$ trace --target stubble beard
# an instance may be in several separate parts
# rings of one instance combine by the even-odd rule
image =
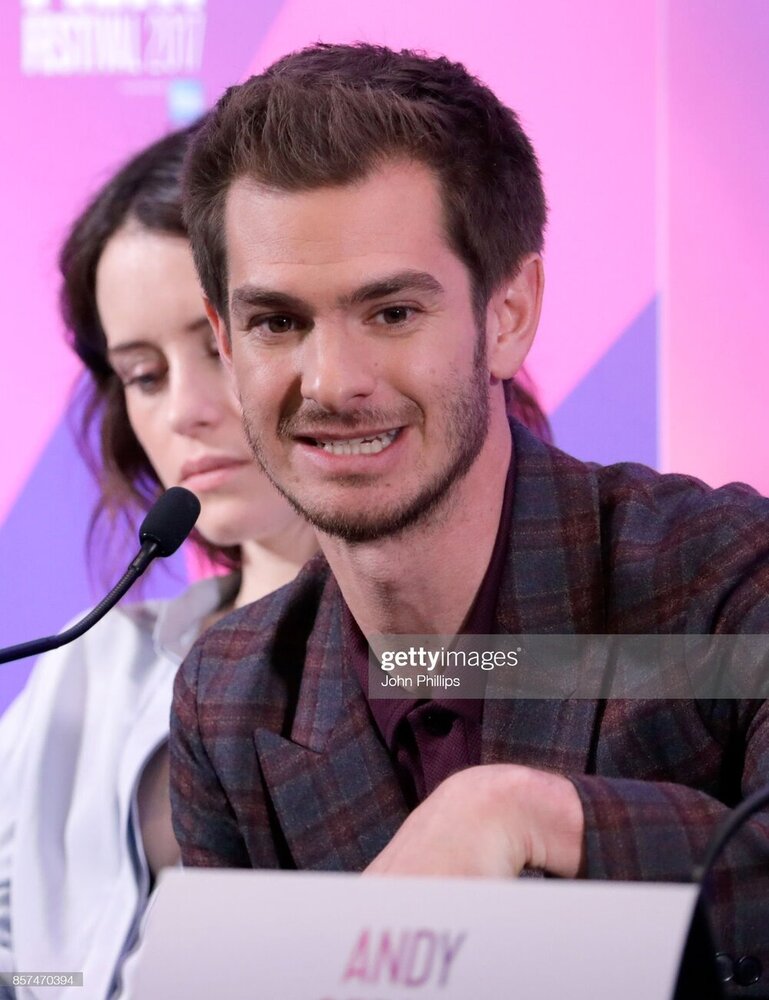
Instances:
[[[370,543],[398,535],[406,530],[423,524],[448,501],[455,487],[471,469],[487,438],[490,418],[489,384],[485,353],[485,338],[478,334],[470,381],[464,381],[456,375],[451,384],[444,387],[444,400],[451,400],[445,415],[447,462],[411,497],[404,500],[394,509],[373,511],[328,511],[300,499],[275,477],[266,459],[266,450],[244,406],[243,413],[245,433],[256,459],[272,483],[299,515],[320,532],[352,544]],[[353,499],[355,487],[351,482],[350,491]],[[336,427],[342,422],[336,417]]]

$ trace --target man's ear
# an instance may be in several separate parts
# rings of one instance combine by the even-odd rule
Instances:
[[[220,356],[226,368],[231,374],[232,368],[232,347],[230,335],[225,322],[209,299],[204,295],[204,307],[210,324],[216,339]]]
[[[487,361],[490,374],[501,380],[512,378],[522,366],[532,344],[539,320],[544,286],[544,272],[542,259],[539,254],[530,254],[524,258],[515,274],[508,280],[502,282],[491,296],[487,308]]]

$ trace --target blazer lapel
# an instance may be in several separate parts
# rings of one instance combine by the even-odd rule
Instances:
[[[316,623],[308,642],[304,670],[290,739],[263,728],[254,733],[254,743],[275,812],[295,864],[299,869],[361,871],[385,847],[409,813],[387,752],[381,741],[355,677],[347,668],[344,657],[341,618],[341,595],[334,580],[330,578],[320,603]]]
[[[589,467],[545,445],[514,423],[514,492],[508,551],[497,607],[496,631],[512,635],[571,634],[602,634],[605,628],[598,492],[596,480]],[[568,698],[575,688],[572,678],[565,678],[552,699],[512,699],[501,697],[504,681],[492,675],[488,681],[482,728],[482,763],[514,762],[564,773],[584,773],[590,768],[591,744],[600,703],[595,700]],[[526,670],[526,657],[521,658],[521,669]]]
[[[354,675],[345,665],[341,621],[341,595],[333,578],[328,578],[306,650],[305,664],[290,737],[261,728],[254,733],[254,743],[276,818],[298,869],[361,871],[388,843],[409,813],[389,757],[380,739]],[[598,499],[595,478],[587,466],[539,443],[520,427],[514,426],[516,474],[510,537],[496,615],[496,632],[512,634],[600,634],[605,632]],[[568,699],[572,689],[566,681],[555,699],[515,700],[493,697],[499,682],[489,676],[482,728],[482,763],[511,762],[568,773],[588,772],[599,701]]]

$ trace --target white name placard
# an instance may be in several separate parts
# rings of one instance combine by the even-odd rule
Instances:
[[[478,1000],[568,998],[572,1000],[671,1000],[696,898],[695,886],[671,884],[588,882],[539,879],[493,880],[364,877],[338,874],[204,870],[170,870],[163,875],[145,923],[144,937],[135,961],[129,996],[149,1000],[178,996],[190,1000],[423,1000]]]

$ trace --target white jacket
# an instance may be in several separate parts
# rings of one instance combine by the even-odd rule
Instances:
[[[168,736],[172,686],[177,667],[200,632],[202,621],[229,596],[237,582],[231,578],[200,581],[172,602],[154,601],[115,610],[77,642],[40,658],[24,690],[0,720],[0,970],[7,972],[84,972],[84,988],[75,990],[80,1000],[103,1000],[117,990],[121,962],[132,946],[149,890],[149,874],[139,830],[136,788],[144,766]],[[49,1000],[74,997],[72,987],[31,989],[17,988],[16,998],[40,997]],[[0,998],[14,994],[0,984]]]

